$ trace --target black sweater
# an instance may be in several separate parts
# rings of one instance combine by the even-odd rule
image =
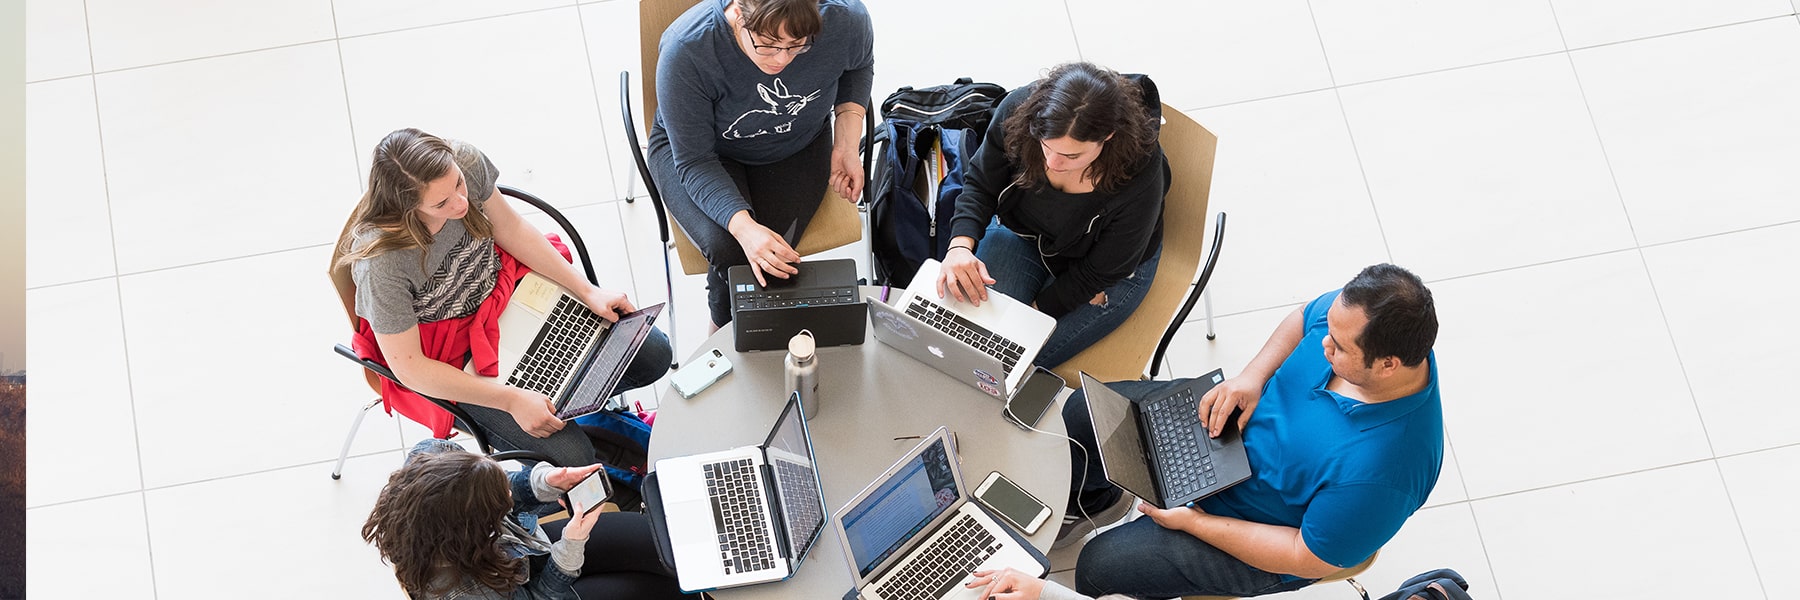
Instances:
[[[996,109],[980,148],[973,155],[963,191],[957,200],[951,227],[952,236],[967,236],[979,241],[996,213],[1001,223],[1028,240],[1034,239],[1055,280],[1033,300],[1041,312],[1059,318],[1133,272],[1140,263],[1161,247],[1163,200],[1171,179],[1160,144],[1143,160],[1122,187],[1111,193],[1067,194],[1045,184],[1029,190],[1011,184],[1020,167],[1005,156],[1004,122],[1034,89],[1035,83],[1011,91]],[[1156,87],[1146,76],[1130,75],[1143,89],[1143,100],[1152,118],[1160,122],[1161,104]],[[989,273],[998,279],[1008,274]]]

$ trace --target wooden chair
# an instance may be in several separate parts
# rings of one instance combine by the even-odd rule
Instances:
[[[697,1],[693,0],[643,0],[639,3],[640,19],[640,39],[643,109],[640,114],[646,136],[656,114],[655,76],[660,36],[669,25]],[[795,245],[795,251],[804,256],[855,243],[862,239],[862,221],[860,203],[853,203],[828,189],[820,207]],[[631,111],[629,96],[629,72],[622,72],[620,80],[621,103],[625,127],[641,180],[645,182],[647,192],[657,207],[657,214],[663,225],[665,249],[672,243],[685,274],[692,275],[706,273],[706,259],[679,226],[671,228],[656,185],[647,167],[637,133],[638,116]],[[865,114],[865,133],[873,128],[873,114]],[[869,156],[865,153],[864,164],[865,182],[869,167]],[[669,267],[665,253],[665,271]]]
[[[1216,264],[1222,244],[1226,215],[1219,213],[1210,249],[1202,264],[1207,208],[1218,137],[1176,109],[1164,103],[1160,140],[1173,178],[1165,200],[1162,254],[1156,278],[1142,303],[1119,328],[1054,369],[1067,382],[1079,382],[1078,373],[1084,371],[1102,381],[1148,379],[1157,375],[1169,344],[1205,290]],[[1149,341],[1160,340],[1154,347]]]
[[[1346,581],[1353,587],[1363,600],[1369,600],[1369,595],[1365,588],[1353,578],[1368,569],[1379,555],[1379,550],[1364,561],[1356,565],[1346,568],[1315,581],[1312,585],[1341,581]],[[1186,596],[1181,600],[1236,600],[1236,596]]]
[[[384,378],[405,387],[389,368],[374,361],[361,358],[348,346],[338,343],[333,350],[339,354],[363,366],[365,380],[377,397],[359,410],[347,435],[331,475],[334,480],[341,478],[342,469],[355,436],[369,410],[381,404],[381,383]],[[530,194],[502,184],[498,189],[505,196],[525,202],[540,210],[557,223],[578,258],[584,274],[590,283],[598,282],[585,244],[571,222],[547,202]],[[546,460],[540,454],[528,451],[494,452],[488,436],[456,403],[421,394],[420,395],[451,414],[455,418],[454,427],[475,439],[479,449],[497,460],[519,459],[532,460]],[[339,245],[333,250],[328,273],[342,303],[353,333],[360,322],[355,311],[356,287],[348,266],[338,266],[346,249]],[[337,239],[341,241],[353,225],[353,215]]]

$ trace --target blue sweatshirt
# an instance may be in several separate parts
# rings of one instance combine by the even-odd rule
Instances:
[[[723,228],[735,212],[751,209],[719,161],[722,156],[747,165],[770,164],[794,155],[828,130],[835,105],[848,101],[869,107],[873,76],[873,30],[867,11],[860,0],[820,0],[822,27],[808,52],[797,56],[777,75],[765,75],[740,48],[737,39],[744,34],[723,14],[728,0],[705,0],[687,11],[669,26],[661,38],[656,77],[657,116],[655,126],[667,132],[680,183],[705,213]]]

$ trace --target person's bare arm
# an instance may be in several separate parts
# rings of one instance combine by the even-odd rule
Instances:
[[[1198,509],[1183,507],[1165,510],[1146,504],[1139,504],[1140,510],[1153,519],[1159,526],[1188,533],[1205,542],[1256,568],[1273,573],[1284,573],[1310,579],[1322,578],[1341,569],[1317,557],[1306,545],[1298,528],[1258,523],[1208,514]]]
[[[633,312],[635,308],[624,293],[598,288],[589,283],[548,241],[541,232],[524,219],[497,190],[483,204],[483,212],[492,224],[496,243],[530,269],[547,277],[572,293],[598,315],[610,321],[616,321],[619,314]]]
[[[416,325],[396,334],[375,334],[376,341],[395,376],[409,389],[428,396],[473,404],[507,412],[517,421],[521,429],[536,437],[546,437],[563,427],[563,423],[555,416],[548,398],[535,392],[503,385],[476,377],[451,365],[423,356],[418,327]]]
[[[1304,306],[1296,309],[1280,323],[1262,348],[1238,375],[1221,382],[1203,396],[1198,407],[1199,419],[1209,430],[1209,436],[1219,436],[1234,409],[1242,408],[1243,412],[1239,419],[1240,428],[1247,424],[1259,401],[1262,389],[1278,368],[1297,347],[1304,336],[1303,316]]]

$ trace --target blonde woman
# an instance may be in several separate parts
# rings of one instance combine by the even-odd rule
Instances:
[[[446,140],[412,128],[388,133],[373,152],[367,189],[341,242],[356,285],[355,311],[362,319],[356,343],[359,354],[385,362],[406,387],[421,394],[458,401],[498,448],[535,450],[561,465],[581,466],[595,463],[594,446],[578,427],[568,427],[555,416],[549,399],[540,393],[479,378],[462,370],[469,355],[481,368],[499,334],[491,322],[505,305],[514,284],[529,269],[558,283],[608,321],[636,309],[624,293],[592,286],[571,265],[566,256],[514,210],[497,191],[498,169],[473,145]],[[665,334],[653,330],[617,386],[622,391],[651,384],[666,372],[673,352]],[[449,416],[403,390],[383,390],[392,407],[431,427],[440,438],[448,433]]]

